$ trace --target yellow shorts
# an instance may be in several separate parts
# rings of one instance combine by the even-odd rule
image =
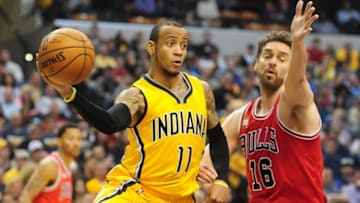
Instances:
[[[195,203],[193,196],[183,197],[184,198],[174,200],[174,199],[170,200],[165,197],[155,193],[145,188],[135,180],[131,178],[123,176],[124,177],[116,177],[117,181],[108,181],[102,188],[93,202],[94,203],[154,203]]]

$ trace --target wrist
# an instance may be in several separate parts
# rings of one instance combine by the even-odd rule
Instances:
[[[219,179],[218,179],[214,181],[213,184],[222,186],[226,188],[227,189],[229,189],[229,186],[227,182],[223,180]]]
[[[72,87],[71,87],[66,90],[61,92],[61,94],[64,100],[64,102],[68,103],[73,101],[75,99],[77,91],[76,88]]]

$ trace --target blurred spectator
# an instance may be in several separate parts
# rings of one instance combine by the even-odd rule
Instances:
[[[348,82],[347,85],[351,94],[351,95],[353,98],[357,98],[360,97],[360,83],[359,79],[355,73],[350,73],[348,78]]]
[[[354,105],[352,105],[348,111],[347,116],[347,120],[349,127],[351,133],[353,137],[353,140],[351,145],[350,150],[353,155],[355,155],[356,160],[360,163],[360,97],[355,97],[354,100]]]
[[[246,177],[246,161],[240,150],[236,150],[232,155],[231,153],[230,159],[229,184],[231,189],[232,195],[231,203],[246,203],[248,200],[248,185]]]
[[[355,163],[354,159],[350,156],[345,157],[341,158],[340,163],[340,170],[341,174],[340,177],[336,178],[335,181],[336,187],[342,189],[347,186],[350,185],[353,179],[354,174],[355,170]]]
[[[359,51],[354,48],[350,42],[348,42],[344,44],[344,46],[336,50],[336,59],[346,67],[348,71],[355,71],[359,69]]]
[[[12,112],[8,121],[4,126],[3,134],[4,132],[4,134],[11,144],[16,144],[16,146],[20,146],[18,145],[22,143],[21,142],[28,134],[28,128],[26,124],[24,122],[22,114],[19,112]],[[17,141],[11,139],[16,139],[14,138],[20,139],[21,140]]]
[[[22,67],[16,62],[15,62],[12,60],[10,51],[6,48],[2,48],[1,50],[0,48],[0,59],[4,61],[5,61],[5,72],[10,73],[14,76],[16,80],[16,84],[22,84],[24,80],[24,75]]]
[[[15,157],[14,161],[11,166],[5,173],[3,177],[3,181],[7,188],[13,181],[20,180],[22,185],[27,181],[31,173],[35,166],[34,163],[30,162],[29,155],[29,154],[26,150],[22,149],[18,149],[16,150],[15,151]]]
[[[74,177],[73,180],[74,184],[73,182],[73,199],[75,203],[83,203],[82,198],[86,195],[87,191],[87,190],[85,186],[85,182],[83,178],[81,177]]]
[[[353,176],[350,184],[343,188],[343,193],[345,193],[348,197],[348,203],[359,203],[360,201],[360,168],[358,167],[356,168],[355,169],[354,174]]]
[[[265,3],[260,15],[263,20],[269,23],[270,22],[280,22],[282,20],[282,16],[280,11],[279,11],[277,6],[275,5],[273,1],[269,0],[267,0]]]
[[[323,34],[335,34],[339,33],[339,30],[336,25],[327,15],[326,11],[321,11],[319,12],[321,16],[320,17],[312,26],[314,31],[315,32]]]
[[[95,67],[98,68],[103,69],[108,67],[113,68],[116,66],[116,62],[114,58],[115,57],[110,56],[109,51],[108,43],[106,42],[101,42],[99,46],[99,49],[97,53],[96,52],[95,61]]]
[[[330,168],[333,172],[334,179],[337,179],[341,177],[340,167],[342,158],[349,155],[345,146],[340,144],[335,138],[331,138],[323,142],[323,153],[324,165]]]
[[[308,59],[310,64],[318,64],[322,62],[324,57],[324,52],[321,47],[321,42],[319,38],[314,38],[311,43],[309,47],[307,49]]]
[[[331,168],[325,165],[323,171],[323,187],[326,195],[333,195],[337,194],[341,192],[341,189],[336,186],[338,185],[335,184],[333,172]]]
[[[216,110],[218,111],[219,115],[223,115],[226,106],[230,101],[232,99],[237,95],[239,94],[240,89],[238,85],[233,82],[233,76],[230,72],[226,72],[220,76],[219,81],[219,85],[214,90],[214,95],[216,106]]]
[[[30,72],[29,81],[25,84],[30,87],[33,100],[36,102],[38,101],[38,100],[42,95],[43,89],[42,85],[42,81],[40,75],[37,71]]]
[[[44,148],[44,144],[39,140],[31,140],[33,141],[29,142],[27,149],[29,151],[31,160],[35,162],[35,163],[39,163],[43,158],[45,158],[48,153]]]
[[[60,112],[62,112],[63,113],[65,117],[70,117],[70,111],[67,106],[52,87],[46,86],[44,92],[36,102],[36,104],[35,102],[36,108],[39,114],[39,116],[44,117],[50,113],[51,107],[54,103],[55,104],[59,107]]]
[[[254,65],[256,59],[255,46],[254,44],[248,44],[246,48],[246,49],[245,53],[241,54],[241,58],[240,65],[246,67],[248,69]]]
[[[4,194],[2,203],[20,203],[19,199],[21,192],[23,188],[23,185],[20,179],[15,179],[6,186],[5,194]]]
[[[108,171],[108,166],[100,161],[97,162],[96,165],[94,177],[93,177],[86,182],[86,190],[92,194],[97,194],[101,189],[101,188],[106,181],[106,175]]]
[[[212,39],[212,34],[210,30],[205,30],[202,35],[202,41],[197,44],[195,50],[197,55],[201,57],[207,57],[207,58],[211,56],[211,52],[212,53],[219,50],[218,45],[213,42]]]
[[[96,20],[94,21],[93,21],[91,26],[87,34],[87,35],[91,41],[94,46],[95,51],[97,52],[100,44],[102,40],[102,39],[99,32],[99,28],[98,21]]]
[[[135,15],[154,16],[156,13],[157,9],[157,5],[155,0],[134,0],[134,5]]]
[[[292,13],[294,9],[291,7],[290,0],[278,0],[278,3],[280,15],[280,19],[281,23],[286,24],[286,25],[290,24],[290,22],[292,18],[293,13]]]
[[[351,0],[344,0],[342,8],[338,9],[336,13],[336,18],[341,30],[344,32],[353,34],[357,34],[360,33],[360,12],[354,8],[353,9]]]
[[[117,55],[124,55],[128,50],[129,49],[129,45],[125,36],[122,32],[118,32],[116,35],[114,40],[115,44],[115,49],[117,53]]]
[[[198,0],[196,4],[196,16],[200,19],[202,27],[203,26],[219,26],[218,22],[220,14],[220,13],[216,0]]]
[[[4,100],[0,103],[5,119],[10,120],[11,116],[14,112],[20,112],[21,108],[22,108],[19,102],[18,98],[15,97],[14,88],[10,87],[6,87],[4,90],[4,96],[3,94]]]

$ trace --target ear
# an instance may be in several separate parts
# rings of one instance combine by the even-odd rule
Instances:
[[[147,41],[146,45],[146,49],[147,53],[151,56],[153,56],[155,51],[155,42],[151,40]]]
[[[61,148],[61,144],[62,146],[60,139],[62,138],[57,137],[59,138],[55,138],[58,140],[56,140],[58,148]]]
[[[252,68],[255,72],[257,72],[257,70],[258,62],[256,58],[254,65],[253,63]]]

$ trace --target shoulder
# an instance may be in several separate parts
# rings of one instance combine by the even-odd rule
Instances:
[[[57,162],[53,157],[49,156],[48,156],[39,162],[37,168],[39,171],[39,173],[50,178],[52,177],[56,178],[57,177],[58,169],[59,167]]]
[[[201,80],[200,81],[204,89],[205,95],[207,98],[213,94],[213,90],[209,83],[205,81]]]
[[[238,123],[241,122],[243,115],[245,111],[245,110],[249,104],[249,103],[246,104],[237,109],[232,112],[225,118],[223,126],[224,124],[224,126],[229,125],[234,125],[234,123]]]
[[[129,88],[122,91],[117,97],[115,103],[121,103],[125,101],[128,101],[129,99],[134,100],[143,100],[144,98],[144,96],[140,89],[136,87],[133,86]]]

